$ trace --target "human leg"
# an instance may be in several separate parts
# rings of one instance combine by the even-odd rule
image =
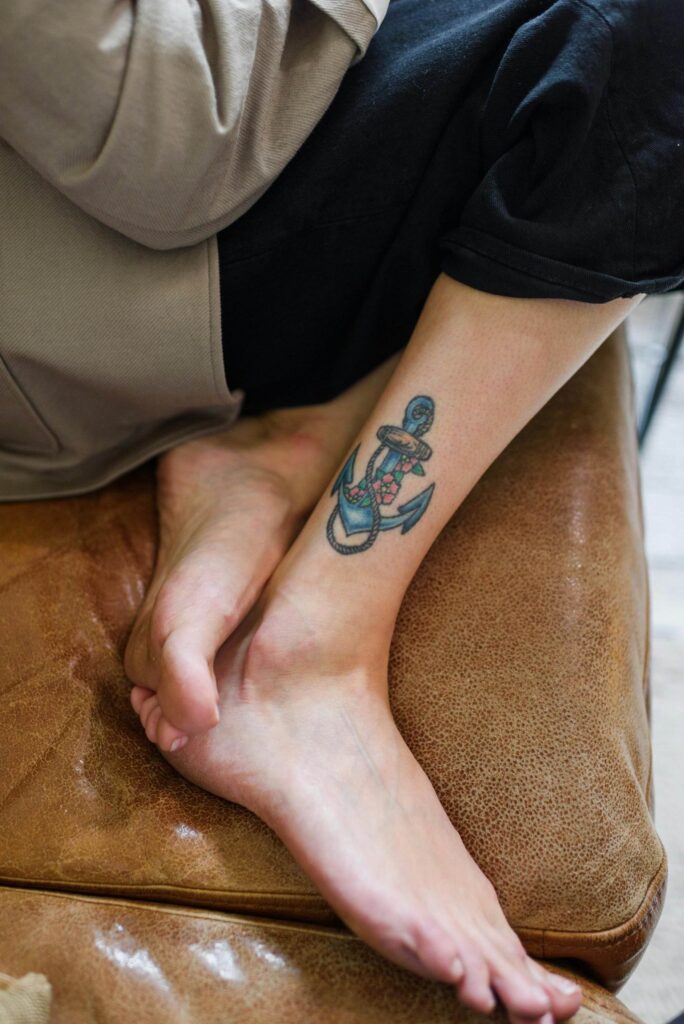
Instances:
[[[218,648],[246,614],[308,515],[349,441],[361,427],[397,362],[393,357],[329,403],[296,409],[280,410],[242,419],[226,431],[185,443],[160,457],[157,468],[160,537],[154,573],[127,644],[124,662],[130,681],[157,693],[159,704],[148,735],[166,750],[190,733],[210,728],[217,720],[217,692],[212,661]]]
[[[369,58],[353,69],[317,130],[261,200],[236,223],[219,234],[222,322],[227,379],[232,387],[245,388],[247,417],[222,434],[183,446],[159,459],[160,543],[157,566],[126,650],[125,667],[131,681],[160,692],[153,737],[164,748],[215,723],[216,692],[211,666],[215,652],[254,600],[323,489],[334,466],[377,398],[388,361],[405,346],[438,271],[437,240],[450,201],[471,187],[472,163],[460,156],[461,122],[459,100],[467,75],[454,73],[446,44],[459,35],[455,26],[440,43],[441,26],[448,23],[448,3],[441,0],[433,13],[422,11],[418,0],[403,0],[392,9]],[[424,19],[425,45],[416,50],[416,18]],[[451,111],[458,111],[458,132],[444,133]],[[344,139],[343,159],[337,140]]]
[[[216,659],[222,715],[219,727],[194,739],[171,762],[194,782],[255,811],[273,827],[343,919],[378,951],[406,967],[457,985],[462,1001],[486,1013],[496,997],[506,1006],[511,1022],[563,1020],[576,1011],[580,995],[556,989],[554,980],[530,963],[503,915],[494,890],[474,864],[392,721],[387,694],[387,660],[396,615],[409,581],[436,536],[490,462],[637,303],[632,299],[596,306],[562,300],[524,300],[485,295],[442,277],[436,283],[410,344],[357,440],[363,464],[384,437],[398,447],[411,441],[380,429],[397,423],[415,396],[434,402],[434,416],[426,432],[406,431],[433,450],[428,459],[417,444],[424,475],[407,470],[399,482],[405,505],[434,483],[427,505],[408,531],[382,529],[367,549],[344,555],[330,541],[327,528],[340,491],[324,496],[267,585],[260,601]],[[155,696],[138,689],[133,702],[147,726],[155,712]],[[347,537],[336,516],[332,526],[337,544],[363,545],[368,532]],[[381,506],[402,515],[397,497]]]

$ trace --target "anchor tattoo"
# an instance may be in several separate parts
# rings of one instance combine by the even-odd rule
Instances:
[[[425,476],[424,462],[432,456],[432,450],[428,444],[420,439],[430,428],[434,419],[435,404],[431,398],[421,395],[413,398],[406,407],[402,427],[385,425],[378,429],[377,438],[381,442],[369,459],[363,477],[353,485],[355,461],[360,445],[350,455],[335,482],[330,495],[338,498],[327,524],[327,540],[337,552],[347,555],[366,551],[373,545],[380,531],[400,528],[403,535],[418,522],[429,505],[436,484],[431,484],[398,508],[396,515],[382,515],[381,507],[393,504],[407,476]],[[338,516],[347,537],[360,533],[367,533],[366,537],[361,544],[348,544],[335,538],[334,528]],[[375,463],[385,449],[386,453],[378,468]]]

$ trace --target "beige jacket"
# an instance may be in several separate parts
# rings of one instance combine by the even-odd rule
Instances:
[[[36,0],[4,0],[0,29],[0,201],[0,500],[72,494],[94,489],[180,440],[219,429],[237,416],[242,396],[228,392],[223,372],[215,233],[236,219],[257,200],[297,150],[330,103],[348,66],[362,58],[389,0]]]

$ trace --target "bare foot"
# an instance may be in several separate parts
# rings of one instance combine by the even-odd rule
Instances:
[[[392,719],[386,694],[386,641],[351,644],[346,619],[310,589],[304,594],[287,580],[278,582],[279,569],[257,606],[216,657],[222,721],[215,729],[194,738],[169,760],[182,774],[205,789],[250,808],[274,829],[347,925],[385,957],[420,974],[456,985],[461,1002],[486,1014],[498,1000],[507,1008],[511,1024],[547,1024],[570,1017],[580,1005],[580,990],[531,961],[505,919],[493,887],[472,860],[438,800],[430,782],[407,748]],[[155,712],[156,696],[138,688],[133,702],[145,725]]]
[[[217,692],[213,669],[214,654],[243,618],[292,541],[328,481],[341,456],[381,392],[396,363],[396,356],[330,403],[242,419],[226,431],[184,444],[160,456],[157,469],[160,540],[154,575],[128,641],[124,662],[126,673],[133,682],[157,693],[159,699],[147,725],[148,737],[165,750],[178,749],[189,735],[211,728],[218,721]]]

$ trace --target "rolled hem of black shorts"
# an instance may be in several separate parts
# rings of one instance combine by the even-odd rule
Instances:
[[[682,286],[682,277],[670,277],[633,281],[591,271],[515,248],[472,229],[460,229],[457,235],[443,238],[440,243],[442,248],[441,267],[446,274],[461,282],[481,291],[512,297],[529,298],[560,298],[592,303],[601,303],[642,294],[662,293]]]

